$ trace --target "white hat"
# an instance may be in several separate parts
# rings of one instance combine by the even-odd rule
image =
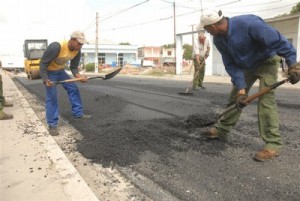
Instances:
[[[204,26],[211,25],[219,21],[223,18],[223,15],[221,10],[218,11],[213,9],[205,9],[205,11],[204,9],[200,18],[200,22],[197,28],[199,30],[203,29]]]
[[[71,38],[73,38],[77,39],[78,42],[82,44],[88,43],[87,42],[87,41],[83,32],[81,31],[75,31],[71,34]]]

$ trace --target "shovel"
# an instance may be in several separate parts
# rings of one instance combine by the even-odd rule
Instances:
[[[104,80],[110,79],[112,78],[119,73],[122,69],[122,67],[118,67],[117,69],[105,75],[98,76],[88,77],[86,78],[89,80],[93,79],[100,78]],[[82,77],[83,78],[77,78],[69,79],[61,81],[53,82],[53,84],[58,85],[56,84],[60,84],[72,82],[80,81],[84,79],[87,79]]]
[[[272,85],[268,87],[266,87],[262,89],[258,92],[252,95],[247,97],[243,102],[244,105],[248,105],[249,104],[255,99],[265,94],[283,84],[289,82],[289,80],[291,79],[287,78],[283,80],[275,83]],[[227,108],[218,115],[216,119],[214,118],[214,120],[208,121],[205,122],[205,126],[210,126],[216,123],[216,121],[220,120],[224,115],[231,111],[235,109],[237,109],[237,105],[235,103]],[[209,116],[215,116],[210,114]]]

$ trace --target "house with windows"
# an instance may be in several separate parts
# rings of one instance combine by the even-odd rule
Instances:
[[[160,47],[152,46],[147,46],[143,47],[139,47],[138,50],[138,60],[142,61],[141,62],[141,66],[155,66],[159,64],[160,60]]]
[[[99,68],[114,67],[121,67],[127,64],[130,64],[136,66],[155,66],[162,65],[165,63],[170,63],[174,62],[175,58],[175,48],[168,48],[152,46],[137,47],[136,45],[127,45],[105,44],[98,44],[98,62]],[[81,65],[84,66],[90,63],[95,63],[95,44],[87,44],[82,47],[81,52],[82,56],[81,57]]]
[[[174,48],[156,47],[150,46],[146,46],[144,47],[139,47],[138,50],[138,59],[141,60],[141,65],[144,66],[149,66],[149,64],[153,64],[153,66],[173,64],[175,63],[175,50]]]
[[[161,50],[160,63],[164,66],[175,65],[175,48],[168,48],[162,47]]]
[[[138,65],[137,60],[137,46],[133,45],[126,45],[106,44],[99,44],[98,47],[98,54],[97,56],[99,67],[103,66],[104,68],[107,67],[117,67],[115,66],[121,67],[125,65],[126,64]],[[87,44],[82,47],[81,52],[82,56],[81,57],[81,63],[84,67],[87,64],[91,63],[95,63],[96,59],[95,49],[95,44]]]

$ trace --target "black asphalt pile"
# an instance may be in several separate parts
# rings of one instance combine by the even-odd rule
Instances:
[[[211,115],[191,115],[185,119],[181,118],[173,118],[157,119],[141,121],[130,120],[116,123],[118,124],[113,123],[97,124],[98,131],[94,132],[95,129],[89,130],[89,128],[85,128],[83,132],[86,134],[82,140],[78,142],[78,150],[86,157],[93,160],[93,161],[101,164],[105,167],[108,167],[112,162],[120,166],[124,166],[136,163],[138,163],[140,154],[147,151],[160,155],[173,149],[179,152],[181,148],[172,144],[174,140],[190,140],[190,134],[197,131],[200,128],[204,127],[213,120]],[[82,131],[81,123],[79,121],[77,126],[80,126]]]
[[[200,128],[204,127],[209,126],[217,122],[218,121],[217,114],[211,112],[209,113],[197,114],[189,115],[185,122],[189,126],[187,127],[192,127],[192,128],[196,127],[200,127]]]

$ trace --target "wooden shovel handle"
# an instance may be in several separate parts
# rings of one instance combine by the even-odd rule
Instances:
[[[72,82],[80,81],[86,78],[82,77],[79,77],[81,78],[75,78],[69,79],[62,81],[63,83]]]
[[[289,81],[289,78],[288,78],[281,81],[277,82],[269,87],[262,88],[260,91],[250,96],[249,96],[243,101],[245,104],[246,105],[250,103],[255,99],[265,94],[281,85]],[[227,113],[231,111],[236,108],[237,108],[236,104],[234,104],[227,108],[222,112],[218,115],[218,117],[219,119]]]

